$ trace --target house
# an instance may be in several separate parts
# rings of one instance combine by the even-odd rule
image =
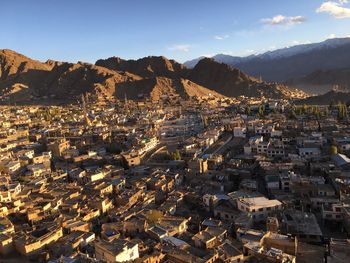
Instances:
[[[315,147],[309,148],[301,147],[297,150],[299,151],[299,155],[302,157],[309,158],[320,156],[321,152],[320,148],[319,147]]]
[[[14,175],[20,170],[21,166],[20,162],[18,161],[1,161],[0,164],[0,171],[3,171],[8,174],[13,175]]]
[[[248,142],[244,147],[244,154],[247,155],[266,154],[267,152],[267,150],[270,144],[271,143],[263,140],[263,136],[259,135],[257,136],[251,137]]]
[[[0,234],[13,234],[15,231],[14,225],[12,223],[7,217],[0,217]]]
[[[331,239],[329,243],[330,250],[328,254],[327,252],[327,258],[326,262],[335,263],[347,262],[349,260],[350,252],[350,240],[348,239],[339,239],[331,238]]]
[[[60,139],[60,140],[55,141],[48,144],[47,147],[49,151],[51,151],[53,156],[58,157],[62,156],[63,152],[70,147],[70,143],[68,140],[64,139]]]
[[[5,255],[12,252],[14,247],[13,246],[13,239],[11,235],[7,234],[1,234],[0,232],[0,255]]]
[[[165,244],[168,245],[182,249],[186,249],[190,248],[190,245],[186,242],[180,239],[173,237],[169,236],[168,236],[161,238],[161,244]]]
[[[282,208],[282,204],[280,201],[276,200],[270,200],[265,197],[254,197],[250,198],[241,198],[237,199],[237,206],[239,210],[251,214],[254,221],[260,221],[265,220],[270,212],[273,211],[281,210]]]
[[[141,159],[138,153],[134,151],[132,151],[128,152],[122,153],[122,157],[123,157],[128,166],[129,167],[133,167],[141,164]]]
[[[319,226],[316,218],[313,213],[303,212],[301,211],[288,209],[288,210],[283,211],[282,215],[281,226],[283,232],[296,236],[299,240],[307,242],[321,242],[323,234]]]
[[[133,243],[127,240],[118,239],[111,242],[104,241],[106,240],[101,240],[95,241],[95,256],[97,260],[103,261],[107,263],[122,262],[130,262],[138,258],[139,258],[139,249],[138,244]]]
[[[41,163],[37,163],[37,164],[28,165],[27,168],[31,176],[37,177],[43,174],[49,174],[51,172],[51,168],[50,167],[46,167],[45,165]]]
[[[210,249],[214,248],[218,245],[219,241],[217,236],[208,230],[208,228],[204,230],[199,232],[195,235],[192,238],[195,244],[195,247],[205,249]]]
[[[181,234],[187,231],[188,225],[190,218],[186,219],[186,218],[177,217],[173,216],[164,216],[158,221],[157,226],[158,224],[161,228],[166,230],[169,236],[173,236],[179,234]]]
[[[220,259],[224,262],[230,263],[237,262],[243,262],[244,256],[242,251],[241,251],[233,245],[230,241],[227,240],[217,248],[218,252],[219,256],[220,254]]]
[[[234,127],[234,137],[242,138],[246,138],[246,134],[247,130],[245,127]]]
[[[22,254],[26,256],[40,251],[45,248],[45,246],[54,242],[61,238],[63,235],[63,231],[61,227],[54,226],[46,227],[44,226],[29,233],[22,233],[17,236],[15,240],[15,246],[17,251]]]
[[[273,190],[280,189],[280,177],[277,175],[267,175],[265,176],[266,188],[269,190]]]
[[[236,218],[240,213],[235,206],[230,200],[223,200],[216,205],[213,210],[214,212],[214,216],[222,220],[232,220]]]
[[[208,160],[206,159],[199,158],[195,158],[189,161],[188,162],[188,166],[191,172],[197,174],[205,174],[208,170]]]

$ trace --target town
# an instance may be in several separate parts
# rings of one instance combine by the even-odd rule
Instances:
[[[77,103],[61,106],[0,106],[0,262],[145,262],[199,262],[346,262],[350,252],[350,133],[347,105],[334,103],[322,106],[296,105],[293,100],[195,97],[184,100],[178,97],[162,96],[159,101],[141,100],[100,101],[83,94]]]

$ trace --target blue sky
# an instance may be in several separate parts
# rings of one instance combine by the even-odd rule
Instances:
[[[232,0],[78,0],[1,0],[1,21],[0,48],[9,48],[33,58],[41,60],[53,59],[74,62],[79,61],[94,62],[99,58],[114,56],[125,58],[138,58],[150,55],[162,55],[182,62],[203,55],[211,55],[222,53],[242,56],[297,44],[322,41],[328,38],[350,36],[350,1],[343,0]]]

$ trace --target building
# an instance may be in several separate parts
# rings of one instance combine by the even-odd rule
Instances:
[[[262,221],[266,219],[269,214],[273,211],[281,210],[282,208],[282,204],[280,201],[276,200],[270,200],[265,197],[254,197],[250,198],[241,198],[237,199],[237,208],[241,211],[251,214],[254,221]]]
[[[103,261],[107,263],[122,262],[129,262],[139,258],[139,249],[138,245],[126,240],[120,239],[109,242],[103,240],[99,240],[95,242],[95,256],[97,260]]]

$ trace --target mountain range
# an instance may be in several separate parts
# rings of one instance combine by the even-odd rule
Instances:
[[[0,51],[0,100],[19,103],[24,102],[34,102],[39,103],[43,101],[57,100],[66,103],[74,101],[83,94],[87,93],[94,94],[98,97],[124,99],[126,95],[129,99],[136,100],[144,97],[156,101],[165,96],[179,96],[183,98],[195,97],[234,97],[243,96],[277,98],[290,98],[293,93],[284,85],[260,81],[231,66],[206,58],[202,59],[194,68],[190,69],[181,64],[163,57],[147,57],[136,60],[126,60],[116,57],[99,60],[94,64],[80,62],[72,63],[49,60],[45,62],[34,60],[11,50],[5,49]]]
[[[331,90],[333,85],[342,85],[349,89],[350,76],[346,73],[350,68],[350,38],[336,38],[317,43],[300,45],[276,50],[257,55],[252,55],[245,57],[238,57],[221,54],[211,57],[216,61],[238,68],[248,74],[269,81],[283,82],[290,86],[301,89],[309,93],[321,94]],[[194,67],[203,57],[185,62],[184,64],[189,68]],[[340,74],[340,78],[336,77]]]

